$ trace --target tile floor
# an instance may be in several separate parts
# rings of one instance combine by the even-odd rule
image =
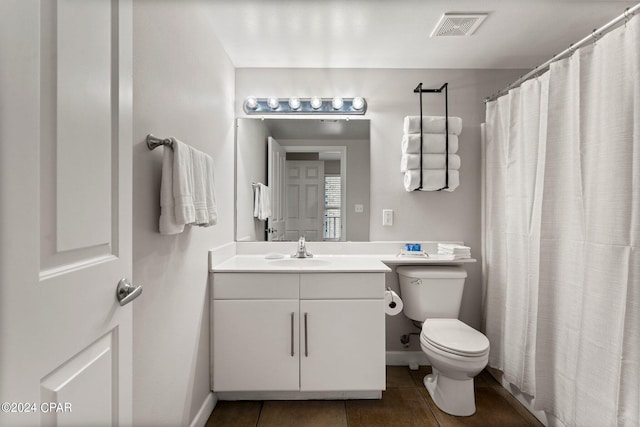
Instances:
[[[411,371],[406,367],[389,367],[387,369],[387,388],[381,400],[311,401],[219,401],[205,427],[241,427],[248,426],[269,427],[273,426],[282,427],[292,426],[299,427],[355,427],[364,426],[368,427],[387,426],[401,427],[418,426],[423,427],[484,426],[543,426],[540,422],[532,415],[485,371],[478,375],[475,380],[476,400],[477,412],[471,417],[453,417],[439,410],[428,394],[422,383],[422,378],[431,371],[430,367],[423,367],[417,371]]]

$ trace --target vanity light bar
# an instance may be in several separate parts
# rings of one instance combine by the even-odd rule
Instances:
[[[272,114],[318,114],[365,115],[367,108],[367,104],[365,99],[361,97],[347,98],[336,97],[332,98],[321,98],[317,97],[309,98],[300,98],[296,97],[286,98],[277,98],[273,97],[265,98],[258,98],[251,96],[246,98],[243,104],[243,109],[246,114],[257,114],[261,115]]]

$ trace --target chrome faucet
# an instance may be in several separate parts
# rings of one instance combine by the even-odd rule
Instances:
[[[291,255],[292,258],[309,258],[313,257],[313,254],[307,252],[305,244],[305,237],[301,236],[298,241],[298,245],[296,254]]]

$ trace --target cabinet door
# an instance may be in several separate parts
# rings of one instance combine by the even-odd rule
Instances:
[[[300,300],[300,360],[300,389],[304,391],[332,391],[381,390],[385,388],[385,317],[383,300]]]
[[[213,300],[213,338],[212,342],[213,368],[213,391],[282,391],[299,389],[298,319],[298,300]]]

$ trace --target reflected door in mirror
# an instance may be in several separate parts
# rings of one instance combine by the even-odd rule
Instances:
[[[272,201],[272,215],[268,218],[267,225],[267,241],[280,241],[285,240],[285,191],[285,174],[286,152],[274,138],[268,137],[268,184],[271,190]]]
[[[285,240],[295,240],[302,236],[309,241],[323,241],[324,183],[324,161],[306,161],[288,160],[286,164],[286,203]]]

